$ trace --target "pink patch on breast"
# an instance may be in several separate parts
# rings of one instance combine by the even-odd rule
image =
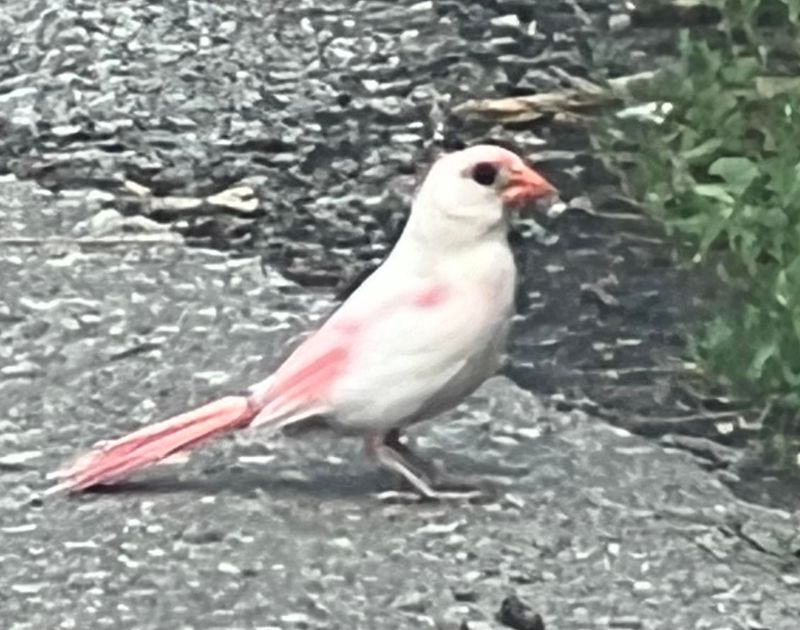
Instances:
[[[448,291],[446,287],[442,285],[436,285],[419,292],[415,297],[414,302],[416,306],[423,308],[433,308],[442,304],[447,298]]]

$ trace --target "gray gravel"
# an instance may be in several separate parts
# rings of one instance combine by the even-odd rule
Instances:
[[[647,30],[647,45],[614,4],[584,0],[263,2],[259,0],[98,3],[79,0],[6,0],[0,15],[0,175],[0,228],[0,629],[98,628],[407,628],[498,629],[500,603],[513,592],[552,628],[796,628],[800,600],[797,484],[753,473],[736,404],[698,393],[683,360],[686,325],[705,307],[706,281],[676,269],[658,230],[615,196],[616,186],[589,152],[585,131],[552,120],[508,130],[453,117],[449,108],[468,98],[554,89],[575,78],[644,69],[671,32]],[[379,500],[395,483],[365,462],[357,442],[320,434],[264,440],[249,432],[202,450],[183,468],[161,468],[109,493],[44,498],[45,474],[78,449],[250,383],[278,362],[293,338],[329,312],[338,293],[384,256],[403,222],[411,189],[434,150],[488,137],[514,142],[558,183],[569,211],[556,222],[524,223],[512,237],[523,273],[519,319],[505,374],[442,422],[418,428],[420,448],[457,471],[484,476],[500,489],[496,500],[475,504],[413,505]],[[752,504],[731,493],[744,478]]]

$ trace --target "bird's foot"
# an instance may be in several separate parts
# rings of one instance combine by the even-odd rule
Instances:
[[[485,493],[493,491],[493,486],[486,480],[479,477],[454,474],[441,470],[433,480],[433,486],[436,491],[443,492],[451,492],[472,493],[476,492]]]
[[[404,491],[395,491],[380,493],[379,499],[392,502],[408,502],[409,494],[413,498],[412,502],[429,501],[479,501],[492,498],[495,494],[485,482],[456,477],[445,472],[443,468],[438,467],[420,458],[406,445],[399,441],[397,432],[391,432],[385,436],[376,435],[368,437],[366,441],[367,451],[382,467],[395,473],[402,478],[405,485]]]
[[[458,476],[440,471],[434,479],[424,479],[424,488],[417,479],[415,484],[404,477],[398,479],[399,489],[385,491],[378,494],[379,500],[388,503],[399,503],[406,504],[430,502],[456,502],[483,503],[491,501],[497,498],[498,493],[496,488],[484,479]]]
[[[486,479],[474,476],[467,476],[449,473],[442,469],[433,482],[433,487],[436,492],[442,495],[455,497],[459,496],[472,502],[479,503],[490,502],[498,497],[498,489],[490,482]]]
[[[384,503],[393,504],[415,504],[433,502],[483,502],[486,498],[482,491],[476,488],[459,490],[440,490],[432,488],[423,495],[417,488],[400,490],[389,490],[377,494],[377,498]]]

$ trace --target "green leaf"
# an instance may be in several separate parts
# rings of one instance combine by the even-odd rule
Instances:
[[[737,57],[736,62],[722,69],[721,72],[723,79],[728,83],[738,85],[751,81],[753,76],[757,73],[760,68],[760,63],[755,57]]]
[[[800,0],[781,0],[787,6],[790,20],[793,22],[796,22],[800,16]]]
[[[781,270],[778,274],[775,284],[775,298],[778,303],[784,307],[788,305],[789,298],[787,289],[788,285],[786,270]]]
[[[800,373],[795,372],[787,365],[783,365],[782,367],[783,377],[791,387],[796,387],[800,385]]]
[[[757,166],[750,160],[744,157],[728,157],[717,159],[709,168],[709,174],[721,177],[727,185],[728,190],[736,194],[742,194],[749,186],[759,173]]]
[[[683,153],[683,157],[688,163],[698,159],[713,153],[722,146],[723,140],[719,138],[713,137]]]
[[[761,97],[766,98],[772,98],[780,94],[789,93],[795,93],[800,91],[800,77],[778,76],[762,76],[756,78],[755,83],[756,90]],[[800,0],[798,0],[798,6],[800,6]]]
[[[718,184],[700,184],[694,187],[694,192],[702,196],[714,198],[731,204],[735,202],[735,200],[723,186]]]
[[[784,212],[779,208],[774,207],[770,208],[762,208],[757,213],[757,219],[759,223],[772,229],[773,230],[781,230],[788,227],[788,220]]]
[[[760,378],[763,373],[764,367],[768,360],[772,358],[776,354],[778,347],[775,342],[769,342],[760,346],[756,352],[755,355],[748,368],[748,374],[751,378],[756,379]]]

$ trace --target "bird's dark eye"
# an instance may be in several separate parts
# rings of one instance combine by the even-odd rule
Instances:
[[[489,186],[494,183],[498,172],[496,166],[488,162],[480,162],[472,169],[472,179],[477,183],[484,186]]]

